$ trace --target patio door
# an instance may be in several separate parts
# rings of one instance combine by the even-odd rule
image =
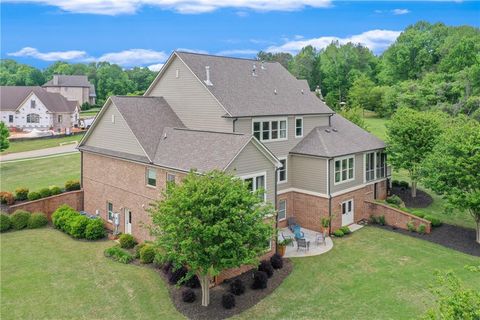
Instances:
[[[352,199],[342,203],[342,226],[344,226],[352,224],[354,221],[354,212],[353,199]]]
[[[127,234],[131,234],[132,230],[132,214],[131,210],[130,210],[126,208],[125,211],[125,231],[123,231]]]

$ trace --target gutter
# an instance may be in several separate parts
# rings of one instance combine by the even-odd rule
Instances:
[[[280,168],[276,168],[275,171],[275,177],[274,199],[275,219],[275,253],[278,254],[278,248],[277,244],[278,240],[278,213],[277,194],[277,188],[278,190],[277,184],[278,176],[278,172]]]

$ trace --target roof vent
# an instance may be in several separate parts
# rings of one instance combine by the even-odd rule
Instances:
[[[325,132],[330,133],[330,130],[329,129],[325,129]]]
[[[252,71],[252,76],[257,76],[256,71],[256,66],[257,65],[253,64]]]
[[[168,138],[167,137],[167,133],[165,131],[163,138],[164,139]]]
[[[338,132],[338,131],[336,128],[332,128],[333,133],[334,132]]]
[[[301,89],[301,94],[304,94],[304,89]]]
[[[261,62],[261,68],[262,70],[266,70],[266,68],[263,59]]]
[[[278,90],[274,89],[274,94],[277,95],[277,91]]]
[[[206,80],[204,81],[207,86],[213,86],[213,84],[210,79],[210,67],[208,66],[205,67],[206,73]]]

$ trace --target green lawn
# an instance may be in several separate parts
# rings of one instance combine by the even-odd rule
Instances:
[[[9,148],[1,153],[2,155],[19,152],[29,151],[47,148],[52,147],[60,146],[60,144],[75,141],[79,141],[83,138],[83,134],[75,135],[57,138],[39,139],[31,140],[27,141],[11,142]]]
[[[293,259],[294,267],[292,274],[268,297],[235,318],[243,319],[412,319],[422,314],[433,302],[433,297],[428,288],[434,282],[433,270],[454,270],[471,287],[480,289],[480,277],[464,269],[464,265],[478,264],[479,259],[420,240],[371,227],[367,227],[345,238],[336,240],[333,250],[320,256]],[[110,319],[182,319],[171,303],[164,283],[151,268],[120,264],[103,257],[103,250],[114,243],[109,241],[91,242],[73,240],[59,231],[48,229],[18,231],[0,235],[1,245],[1,264],[0,291],[2,299],[1,320],[26,318],[85,319],[95,318]]]
[[[100,108],[92,108],[90,109],[85,111],[81,111],[80,113],[80,117],[82,118],[85,117],[96,116],[96,114],[102,109]]]
[[[46,158],[26,160],[4,163],[0,163],[0,173],[1,179],[0,184],[0,190],[5,191],[13,191],[19,187],[26,187],[33,191],[37,191],[42,188],[56,185],[62,188],[67,180],[80,178],[80,154],[75,154],[56,156]]]

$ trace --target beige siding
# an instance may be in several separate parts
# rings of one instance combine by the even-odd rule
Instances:
[[[354,175],[355,179],[347,182],[336,184],[334,182],[335,159],[332,160],[330,169],[331,179],[331,192],[333,193],[361,185],[364,183],[364,157],[363,153],[359,153],[354,155],[355,159],[354,170]],[[342,158],[344,157],[339,157]]]
[[[290,187],[300,189],[325,194],[327,193],[327,161],[326,159],[295,155],[291,157],[291,168],[292,173],[291,175],[292,179]]]
[[[238,176],[246,176],[257,173],[266,172],[266,183],[267,201],[274,203],[275,193],[275,168],[272,162],[260,151],[257,148],[251,141],[230,165],[227,169],[227,171],[234,172]]]
[[[232,132],[232,120],[223,118],[226,112],[208,91],[205,87],[186,66],[179,58],[173,56],[173,60],[165,71],[162,76],[148,94],[150,96],[163,96],[178,116],[187,127],[191,129],[195,129],[226,132]],[[178,69],[178,78],[176,77]]]
[[[146,156],[142,148],[116,107],[113,103],[110,102],[103,108],[107,108],[103,115],[96,121],[100,121],[90,130],[94,129],[84,144],[89,146],[107,149],[114,151],[123,152],[136,155]],[[112,123],[112,114],[116,120]]]

